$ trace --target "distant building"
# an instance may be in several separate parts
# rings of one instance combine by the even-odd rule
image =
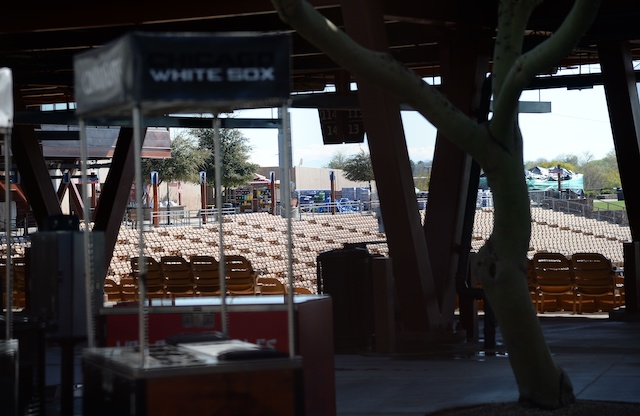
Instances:
[[[330,171],[334,172],[335,183],[334,185],[336,190],[340,190],[344,188],[370,187],[369,182],[356,182],[348,180],[344,175],[344,171],[339,169],[320,168],[297,166],[292,168],[292,177],[291,179],[294,184],[293,190],[303,190],[326,189],[330,189]],[[264,167],[259,169],[259,173],[269,178],[269,172],[274,170],[276,177],[276,181],[280,179],[279,167]],[[372,181],[371,185],[375,189],[375,182]]]

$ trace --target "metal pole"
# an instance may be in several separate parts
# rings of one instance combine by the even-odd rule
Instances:
[[[330,205],[331,215],[335,215],[336,208],[335,187],[335,175],[333,171],[331,171],[330,174]]]
[[[13,288],[12,247],[11,236],[12,232],[11,217],[11,180],[10,176],[11,166],[11,135],[9,129],[4,135],[4,153],[5,175],[5,220],[6,260],[5,279],[6,305],[5,338],[7,341],[13,339]]]
[[[288,103],[285,103],[280,110],[282,123],[281,128],[282,134],[279,135],[280,142],[280,163],[282,175],[281,176],[281,204],[283,205],[285,216],[287,223],[287,288],[288,286],[287,294],[288,324],[289,354],[292,358],[295,354],[295,326],[293,296],[293,265],[292,218],[291,195],[291,163],[292,153],[291,148],[290,127],[288,107]]]
[[[201,174],[200,184],[201,202],[201,224],[206,224],[207,220],[207,215],[206,211],[207,207],[207,203],[206,186],[207,186],[206,179],[206,172],[202,171]],[[214,178],[215,180],[215,173]],[[215,148],[215,143],[214,146]]]
[[[222,187],[221,148],[219,131],[220,127],[220,120],[217,113],[215,113],[213,122],[214,136],[214,153],[215,175],[215,197],[216,211],[218,223],[219,241],[219,272],[221,296],[221,313],[222,333],[228,336],[228,315],[226,301],[226,275],[224,245],[224,236],[223,229],[224,221],[222,215],[222,198],[221,191]]]
[[[148,311],[146,305],[146,263],[144,259],[145,245],[143,227],[144,229],[144,213],[142,201],[142,191],[143,187],[141,157],[142,131],[142,117],[139,105],[133,107],[132,112],[134,135],[133,134],[134,145],[136,205],[136,211],[138,222],[138,297],[139,339],[140,353],[139,357],[141,366],[146,368],[146,357],[148,348],[147,331],[147,315]]]
[[[93,248],[93,242],[90,234],[91,222],[91,206],[89,200],[88,168],[88,154],[85,122],[84,118],[79,118],[79,124],[80,144],[82,168],[81,173],[81,177],[83,193],[83,206],[84,228],[83,232],[84,244],[84,262],[85,284],[85,296],[87,324],[87,339],[88,347],[91,348],[95,346],[95,325],[93,313],[93,305],[92,288],[94,284],[93,267],[93,259],[95,254]]]
[[[153,187],[153,210],[152,210],[155,215],[153,217],[153,224],[156,228],[159,224],[159,211],[160,213],[159,207],[158,188],[158,184],[154,182]]]

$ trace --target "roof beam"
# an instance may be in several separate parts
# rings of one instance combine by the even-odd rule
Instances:
[[[150,24],[180,21],[184,22],[201,19],[219,19],[240,16],[267,14],[277,14],[270,0],[251,0],[219,2],[184,1],[180,2],[180,8],[173,3],[151,1],[147,0],[134,2],[123,0],[116,0],[109,2],[108,7],[109,11],[97,12],[95,8],[89,8],[74,1],[62,0],[54,2],[39,4],[37,8],[25,3],[15,3],[10,11],[3,12],[0,18],[0,33],[21,33],[28,32],[117,26],[126,25],[139,27]],[[338,2],[334,0],[311,0],[310,3],[317,7],[324,8],[337,6]],[[21,15],[30,17],[19,19],[15,17]]]

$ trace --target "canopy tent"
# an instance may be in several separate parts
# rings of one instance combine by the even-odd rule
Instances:
[[[559,185],[561,190],[570,190],[580,194],[584,194],[584,179],[583,174],[574,172],[564,168],[545,168],[540,166],[536,166],[524,171],[525,178],[529,191],[558,190]],[[478,188],[482,190],[489,189],[486,176],[482,173],[480,177]],[[558,179],[558,174],[560,177],[560,182]]]

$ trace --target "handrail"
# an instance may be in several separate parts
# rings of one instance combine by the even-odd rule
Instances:
[[[194,223],[201,226],[207,222],[216,220],[218,211],[214,208],[198,209],[193,210],[177,209],[163,209],[156,212],[151,210],[145,220],[145,227],[151,225],[157,224],[159,226],[179,226],[190,225]],[[123,223],[127,224],[130,222],[132,227],[136,228],[137,219],[129,216],[127,211],[123,217]],[[236,207],[222,208],[222,215],[235,215],[239,213]],[[157,223],[153,221],[157,219]]]
[[[311,203],[302,203],[297,206],[300,215],[304,214],[313,216],[316,214],[329,214],[352,213],[370,214],[372,211],[372,206],[378,201],[350,201],[346,202],[335,201],[331,202]]]
[[[569,200],[565,200],[554,198],[546,198],[540,201],[539,206],[548,208],[554,211],[558,211],[581,216],[588,218],[594,218],[600,221],[605,221],[616,224],[624,225],[628,224],[627,210],[625,209],[614,210],[595,207],[591,204],[584,202],[577,202]],[[614,206],[621,206],[612,201],[613,202],[607,202],[607,208]]]
[[[554,198],[542,191],[531,191],[530,196],[533,205],[553,210],[623,225],[628,224],[627,213],[626,209],[614,210],[608,210],[604,208],[595,207],[585,202]],[[310,216],[349,213],[359,213],[363,215],[373,215],[381,202],[375,201],[362,201],[310,203],[299,204],[294,212],[294,218],[300,219]],[[201,226],[209,221],[216,221],[217,215],[217,209],[211,208],[193,210],[175,209],[168,209],[164,208],[157,212],[150,211],[150,220],[153,225],[153,220],[157,217],[159,225],[189,225],[195,222],[197,225]],[[222,214],[235,216],[240,213],[238,207],[226,207],[222,209]],[[420,198],[417,203],[419,211],[426,210],[429,200]],[[607,202],[608,208],[616,205],[616,201]],[[125,216],[122,220],[126,222],[136,220]],[[282,214],[282,208],[278,206],[278,214]],[[487,206],[491,207],[492,203],[488,201]]]
[[[195,211],[197,212],[197,217],[199,220],[199,226],[202,227],[202,225],[206,223],[210,220],[213,221],[217,221],[218,209],[216,208],[206,208]],[[238,209],[233,207],[224,207],[221,209],[221,213],[223,216],[228,215],[234,215],[234,220],[238,213]]]
[[[155,219],[158,219],[157,224],[172,225],[172,224],[179,225],[183,225],[189,222],[188,218],[185,214],[186,211],[182,210],[163,210],[158,212],[151,211],[150,214],[151,223],[156,224]]]

